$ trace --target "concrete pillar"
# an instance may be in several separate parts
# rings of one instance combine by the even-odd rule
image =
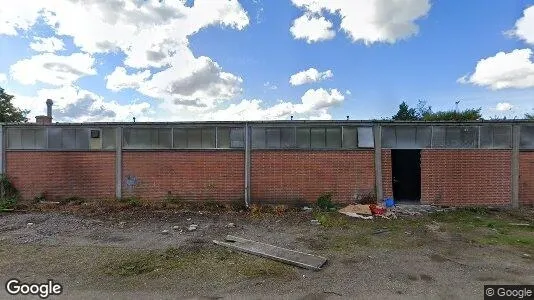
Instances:
[[[122,135],[123,137],[122,131],[122,127],[116,127],[116,148],[115,171],[115,178],[116,198],[121,200],[122,196]]]
[[[513,125],[512,130],[512,158],[511,169],[512,173],[511,186],[512,193],[511,202],[512,207],[516,208],[519,207],[519,157],[520,135],[520,129],[521,129],[520,125]]]
[[[245,204],[247,208],[249,207],[250,203],[250,195],[251,167],[251,129],[248,123],[246,123],[245,126],[244,130],[245,142],[245,191],[244,189],[245,197]]]
[[[0,126],[0,174],[4,174],[5,172],[5,145],[4,140],[5,142],[4,135],[5,127],[1,125]]]
[[[375,174],[375,184],[377,201],[380,203],[384,197],[383,191],[382,172],[382,159],[381,136],[381,125],[376,125],[373,127],[374,141],[374,150],[375,158],[374,156]]]

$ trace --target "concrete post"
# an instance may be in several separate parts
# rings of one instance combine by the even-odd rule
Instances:
[[[382,201],[384,197],[383,191],[382,172],[382,159],[381,136],[381,125],[376,125],[373,127],[374,139],[374,150],[375,158],[374,156],[375,176],[375,181],[376,195],[378,203]]]
[[[251,135],[251,131],[250,127],[248,123],[246,123],[244,132],[245,138],[245,192],[244,190],[245,196],[245,204],[247,208],[249,207],[250,203],[250,185],[251,163],[251,141],[250,137]]]
[[[115,176],[116,182],[115,181],[116,194],[116,198],[121,200],[122,196],[122,135],[123,137],[122,131],[122,127],[116,127],[116,148],[115,171]]]
[[[4,126],[0,125],[0,174],[4,174],[5,172],[5,145],[4,140],[5,142],[4,135]]]
[[[513,125],[512,130],[512,156],[511,169],[512,173],[511,186],[512,194],[511,205],[515,208],[519,207],[519,157],[520,135],[520,129],[521,129],[520,125]]]

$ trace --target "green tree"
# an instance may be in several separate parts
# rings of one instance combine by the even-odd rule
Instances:
[[[4,122],[8,123],[10,122],[14,123],[23,122],[27,122],[28,120],[26,116],[29,112],[29,110],[22,110],[18,108],[14,107],[13,103],[10,101],[15,97],[6,93],[4,89],[0,87],[0,122]]]
[[[392,117],[393,120],[401,121],[414,121],[419,119],[417,112],[415,108],[410,108],[404,101],[399,105],[399,109],[397,113],[397,114]]]
[[[525,115],[525,119],[534,120],[534,113],[526,113]]]

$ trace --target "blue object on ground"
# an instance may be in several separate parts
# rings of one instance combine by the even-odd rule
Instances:
[[[396,206],[395,205],[394,200],[391,198],[386,198],[384,201],[385,206],[389,208],[390,207]]]

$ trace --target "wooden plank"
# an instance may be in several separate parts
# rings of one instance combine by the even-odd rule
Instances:
[[[325,258],[297,251],[279,247],[272,245],[263,243],[234,236],[228,235],[224,241],[212,241],[216,244],[247,253],[271,259],[304,268],[315,270],[320,270],[322,266],[326,263],[327,259]]]

